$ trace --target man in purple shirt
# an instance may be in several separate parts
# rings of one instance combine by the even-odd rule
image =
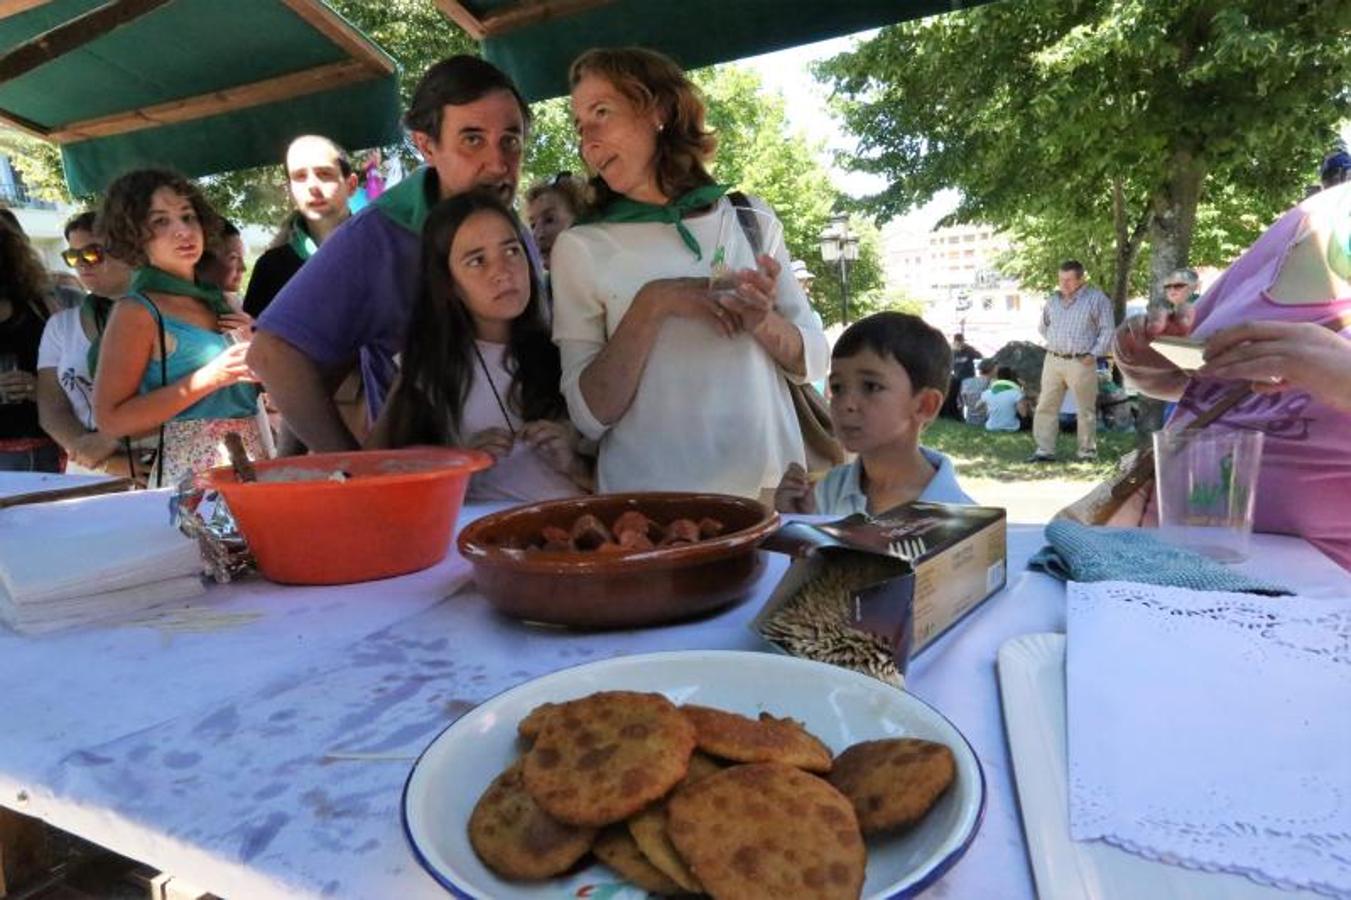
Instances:
[[[342,451],[357,448],[357,440],[341,420],[332,391],[354,364],[361,367],[369,416],[374,419],[384,402],[398,369],[394,357],[402,350],[408,317],[418,290],[421,229],[429,208],[440,200],[479,186],[496,190],[507,204],[514,198],[530,113],[510,77],[478,57],[453,56],[432,66],[417,85],[404,121],[426,164],[337,229],[291,279],[261,317],[246,361],[262,380],[288,425],[312,451]]]

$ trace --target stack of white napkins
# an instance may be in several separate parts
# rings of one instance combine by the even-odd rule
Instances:
[[[197,545],[169,522],[169,490],[113,494],[51,503],[27,505],[0,510],[0,620],[21,633],[40,633],[92,623],[113,623],[156,605],[204,593],[202,565]]]
[[[1077,840],[1103,840],[1150,858],[1198,869],[1238,873],[1265,884],[1351,898],[1351,599],[1275,598],[1119,582],[1069,585],[1066,676],[1071,835]]]

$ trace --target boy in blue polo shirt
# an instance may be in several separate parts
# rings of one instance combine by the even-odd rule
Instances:
[[[969,504],[974,502],[959,486],[949,458],[919,444],[921,432],[937,416],[945,398],[951,365],[951,351],[942,334],[915,315],[884,311],[850,325],[835,344],[829,381],[830,412],[836,435],[846,449],[859,455],[853,462],[834,467],[814,487],[800,464],[790,465],[775,493],[775,507],[782,512],[846,515],[862,512],[877,514],[915,500]]]

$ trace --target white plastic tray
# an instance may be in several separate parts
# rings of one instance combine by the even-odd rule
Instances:
[[[1198,871],[1149,860],[1099,841],[1076,842],[1070,839],[1066,739],[1065,635],[1031,634],[1006,641],[998,652],[998,671],[1003,712],[1028,851],[1040,900],[1307,900],[1321,896],[1307,891],[1291,892],[1263,886],[1238,875]]]

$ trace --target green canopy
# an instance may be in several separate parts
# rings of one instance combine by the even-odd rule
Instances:
[[[485,56],[511,74],[528,101],[567,93],[566,73],[573,58],[591,47],[635,45],[647,46],[672,56],[686,69],[756,55],[924,16],[979,5],[987,0],[679,0],[435,0],[444,14],[482,42]]]
[[[97,191],[129,168],[167,164],[191,177],[280,161],[289,140],[303,133],[321,133],[353,149],[392,143],[400,138],[397,67],[391,58],[319,0],[0,0],[0,121],[60,145],[69,189],[77,195]]]

